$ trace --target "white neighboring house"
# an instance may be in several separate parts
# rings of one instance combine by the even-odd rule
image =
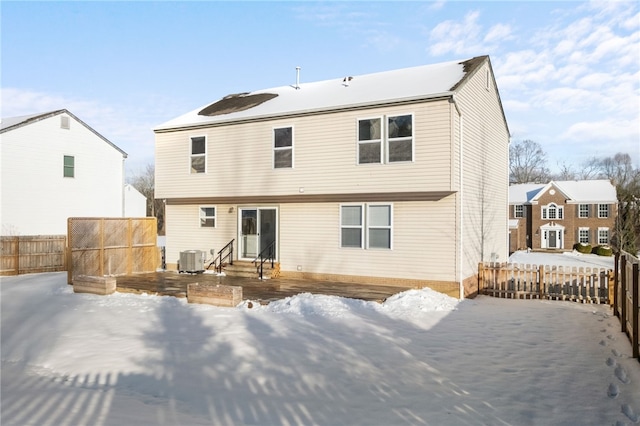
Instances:
[[[124,188],[125,212],[125,217],[147,217],[147,198],[134,187],[130,184],[126,184]]]
[[[67,110],[62,109],[45,113],[2,119],[0,130],[0,211],[1,235],[59,235],[67,233],[67,217],[122,217],[124,213],[124,162],[127,157],[126,153]]]

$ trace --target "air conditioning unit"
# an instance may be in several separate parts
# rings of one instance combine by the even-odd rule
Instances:
[[[199,273],[204,272],[204,266],[206,254],[204,251],[198,250],[189,250],[180,252],[180,255],[178,271],[180,272],[195,273]]]

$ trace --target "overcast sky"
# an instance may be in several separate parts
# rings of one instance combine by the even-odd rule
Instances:
[[[294,84],[296,66],[301,66],[301,82],[326,80],[486,55],[490,55],[513,142],[532,138],[547,152],[549,168],[556,169],[559,164],[577,165],[592,157],[606,157],[622,151],[631,155],[635,165],[640,167],[640,8],[637,2],[339,2],[1,2],[1,84],[2,118],[66,108],[130,155],[126,167],[133,174],[154,161],[153,127],[229,94]]]

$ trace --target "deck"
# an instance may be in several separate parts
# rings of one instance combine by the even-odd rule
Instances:
[[[309,293],[340,296],[342,297],[381,302],[395,294],[410,289],[410,287],[385,286],[326,281],[283,279],[277,279],[259,280],[255,278],[245,278],[226,276],[218,276],[214,274],[191,274],[171,272],[156,272],[117,277],[117,292],[144,293],[180,297],[186,297],[187,283],[206,283],[236,286],[242,286],[243,300],[250,300],[264,304],[277,300],[303,293]]]

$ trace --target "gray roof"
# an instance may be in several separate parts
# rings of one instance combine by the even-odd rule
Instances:
[[[490,60],[488,56],[480,56],[471,59],[441,63],[357,76],[346,76],[335,79],[274,88],[230,95],[157,126],[154,130],[159,131],[181,128],[250,120],[341,110],[357,107],[372,106],[440,98],[452,96],[479,67]]]
[[[509,186],[509,200],[510,204],[529,204],[536,203],[540,196],[553,187],[559,190],[565,195],[569,202],[576,203],[617,203],[617,197],[616,188],[612,185],[610,181],[606,180],[584,180],[562,181],[552,181],[546,184],[517,184]]]
[[[126,158],[128,154],[96,131],[66,109],[61,109],[53,111],[28,115],[2,118],[0,122],[0,133],[4,133],[51,117],[65,113],[81,124],[97,136],[117,150]]]

